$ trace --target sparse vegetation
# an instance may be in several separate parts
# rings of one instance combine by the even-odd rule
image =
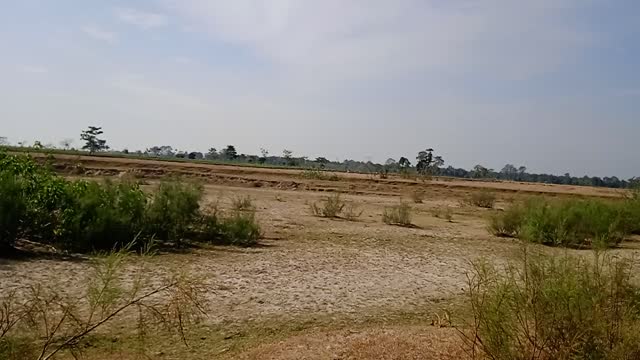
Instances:
[[[496,200],[496,196],[493,192],[485,190],[475,191],[470,194],[467,200],[467,203],[473,206],[490,209],[494,207]]]
[[[530,255],[525,253],[521,260],[500,270],[485,261],[475,262],[473,271],[468,277],[467,295],[472,309],[473,322],[462,331],[471,358],[508,359],[631,359],[640,358],[640,290],[631,280],[632,271],[628,261],[605,254],[595,253],[594,259],[567,256],[557,257],[542,255]]]
[[[82,354],[85,339],[115,323],[136,325],[129,330],[135,331],[141,345],[145,345],[143,339],[150,331],[177,334],[186,344],[186,333],[192,325],[198,322],[206,313],[202,286],[186,271],[171,271],[165,276],[149,272],[147,258],[152,254],[146,249],[143,256],[135,256],[135,261],[130,261],[129,248],[125,246],[122,250],[98,257],[93,262],[92,270],[84,282],[84,291],[79,298],[71,298],[65,295],[62,281],[58,284],[36,285],[0,294],[0,358],[11,360],[36,359],[43,360],[52,359],[66,352],[75,358]],[[131,266],[135,267],[133,281],[124,280],[125,270],[129,271]]]
[[[402,201],[399,205],[384,208],[382,219],[385,224],[404,226],[410,226],[412,219],[412,209],[410,205]]]
[[[322,170],[318,169],[306,169],[301,172],[300,176],[305,179],[325,180],[328,181],[339,181],[340,177],[336,174],[332,173],[328,173]]]

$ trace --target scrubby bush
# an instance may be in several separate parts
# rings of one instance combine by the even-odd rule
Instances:
[[[342,217],[347,220],[352,221],[357,221],[362,215],[364,211],[364,210],[360,209],[356,204],[352,203],[347,203],[344,208]]]
[[[109,181],[103,184],[82,181],[73,183],[69,187],[74,191],[70,206],[62,212],[62,221],[58,236],[64,248],[76,251],[108,250],[122,247],[141,235],[143,230],[147,198],[138,185],[131,183],[113,183]]]
[[[532,242],[556,246],[583,247],[596,246],[613,246],[619,243],[638,226],[638,213],[633,202],[624,202],[595,199],[585,200],[576,199],[554,200],[549,200],[542,198],[535,198],[520,204],[514,204],[503,212],[493,215],[489,227],[490,231],[497,235],[519,237]]]
[[[27,157],[0,153],[0,247],[11,247],[18,238],[55,245],[64,250],[84,252],[120,248],[134,240],[138,240],[137,247],[149,239],[178,242],[184,239],[198,239],[200,231],[214,233],[218,242],[246,245],[255,244],[260,234],[250,199],[244,199],[239,205],[251,214],[235,214],[219,219],[214,215],[205,215],[200,208],[203,187],[194,184],[164,181],[149,195],[145,194],[136,183],[124,181],[114,182],[69,181],[54,174]]]
[[[453,221],[453,212],[450,207],[447,207],[443,208],[438,208],[433,210],[432,213],[436,218],[441,218],[451,222]]]
[[[407,226],[411,225],[412,212],[412,208],[405,202],[401,202],[400,204],[395,206],[387,207],[384,210],[382,219],[384,223],[394,225]]]
[[[631,268],[628,261],[597,253],[593,260],[581,257],[556,257],[526,254],[521,260],[502,269],[498,269],[485,261],[476,262],[468,280],[467,295],[471,306],[473,321],[463,333],[467,348],[472,358],[506,359],[640,359],[640,290],[631,280]]]
[[[157,238],[163,240],[174,240],[179,241],[185,238],[189,231],[191,226],[199,217],[200,202],[202,195],[202,187],[195,184],[175,182],[162,182],[151,198],[145,216],[145,231]]]
[[[496,200],[496,195],[492,192],[485,190],[481,190],[483,191],[478,191],[472,192],[466,202],[471,205],[483,208],[493,208],[495,204]]]
[[[522,204],[516,203],[503,211],[492,215],[490,218],[489,229],[490,232],[497,236],[504,237],[518,237],[521,225],[523,223],[526,212],[525,208]]]
[[[255,213],[252,211],[234,211],[221,219],[220,225],[223,239],[227,244],[242,246],[251,246],[256,245],[261,235],[261,229],[255,217]]]

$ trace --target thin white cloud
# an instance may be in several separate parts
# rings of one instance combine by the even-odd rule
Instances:
[[[48,69],[42,66],[30,65],[20,65],[18,68],[21,72],[33,74],[43,74],[48,72]]]
[[[157,13],[147,12],[137,10],[135,9],[128,8],[124,9],[116,9],[116,17],[121,21],[129,24],[134,25],[146,30],[152,28],[166,26],[168,23],[168,19],[165,15]]]
[[[86,35],[97,40],[98,40],[110,43],[114,43],[117,39],[117,33],[101,29],[95,26],[86,26],[81,29]]]
[[[392,77],[406,73],[431,71],[440,73],[493,72],[499,77],[520,79],[551,71],[562,65],[591,41],[591,34],[569,22],[565,15],[579,7],[588,4],[590,0],[540,0],[527,2],[519,1],[487,0],[452,2],[417,0],[351,0],[276,0],[266,2],[262,0],[163,0],[167,6],[181,15],[195,28],[204,29],[217,40],[241,45],[250,48],[259,56],[292,70],[299,70],[310,76],[317,76],[319,71],[337,79],[387,76]]]

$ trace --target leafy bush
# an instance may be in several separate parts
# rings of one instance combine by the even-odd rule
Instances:
[[[255,213],[251,211],[234,211],[229,215],[223,217],[220,223],[222,236],[225,242],[232,245],[245,246],[251,246],[256,245],[261,235],[261,229],[255,217]]]
[[[20,179],[10,174],[0,174],[0,249],[5,249],[12,246],[19,234],[22,226],[21,221],[26,217],[27,207],[24,191],[24,185]]]
[[[471,205],[483,208],[493,208],[495,204],[496,200],[496,195],[492,192],[485,190],[480,191],[472,192],[466,202]]]
[[[185,238],[189,232],[191,224],[197,221],[199,217],[199,203],[202,197],[202,187],[194,184],[174,182],[162,182],[150,200],[145,216],[145,221],[146,233],[151,234],[155,237],[162,240],[174,240],[179,241]]]
[[[82,252],[100,250],[108,250],[122,247],[141,235],[147,200],[145,195],[135,183],[113,183],[108,181],[104,184],[83,181],[71,184],[74,194],[71,205],[62,212],[62,223],[58,236],[61,240],[64,248]]]
[[[407,203],[401,202],[401,204],[390,207],[386,207],[384,210],[382,219],[384,223],[394,225],[407,226],[411,225],[412,209]]]
[[[151,238],[166,241],[180,241],[188,238],[195,239],[202,238],[199,233],[216,234],[216,241],[246,246],[256,243],[260,233],[253,211],[255,210],[249,198],[238,201],[238,207],[252,214],[235,214],[219,219],[215,215],[204,215],[200,208],[203,187],[187,183],[163,182],[149,197],[134,183],[125,181],[113,182],[69,181],[52,173],[29,158],[22,156],[11,156],[0,152],[0,247],[11,247],[19,237],[38,242],[54,244],[62,249],[82,252],[120,248],[134,240],[140,240],[136,246]]]
[[[588,200],[549,200],[541,198],[527,200],[524,204],[514,204],[503,212],[492,217],[489,227],[494,234],[504,236],[516,236],[532,242],[556,246],[582,247],[595,245],[610,246],[618,244],[632,231],[637,224],[634,219],[636,214],[631,202],[618,202],[594,199]]]
[[[327,197],[326,197],[325,201],[319,204],[317,203],[313,203],[310,205],[312,213],[316,216],[322,217],[337,218],[343,210],[347,204],[341,199],[340,193],[336,193],[332,195]]]
[[[567,256],[558,258],[539,255],[533,256],[526,254],[522,260],[503,269],[497,269],[487,262],[475,262],[473,271],[468,278],[467,294],[474,319],[464,337],[473,358],[508,359],[631,359],[640,358],[640,290],[631,280],[631,268],[628,261],[597,253],[593,261],[584,258]]]

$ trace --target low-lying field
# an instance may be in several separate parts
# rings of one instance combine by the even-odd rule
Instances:
[[[340,178],[305,177],[292,170],[237,168],[230,166],[82,157],[61,157],[51,165],[70,179],[118,181],[126,177],[139,182],[145,194],[154,194],[167,175],[180,175],[189,180],[198,180],[203,188],[199,207],[224,212],[249,211],[259,224],[261,236],[257,246],[245,247],[190,240],[182,246],[158,244],[156,255],[144,257],[145,289],[152,289],[172,279],[173,273],[187,273],[204,309],[194,321],[184,321],[182,332],[148,330],[142,337],[135,306],[77,342],[75,349],[86,359],[214,359],[458,359],[471,357],[468,338],[463,335],[480,315],[487,317],[493,313],[476,311],[469,290],[480,263],[490,263],[501,273],[521,258],[524,240],[494,236],[488,228],[492,219],[534,194],[557,201],[579,198],[607,198],[622,202],[623,192],[605,189],[435,179],[425,182],[400,179],[379,179],[360,174],[339,174]],[[86,299],[89,278],[101,258],[91,254],[63,253],[24,239],[17,241],[18,252],[0,260],[0,295],[16,290],[25,299],[24,288],[52,287],[64,299]],[[123,289],[127,289],[139,279],[140,254],[126,256],[117,278]],[[628,266],[635,269],[639,246],[634,234],[630,234],[607,253],[629,260]],[[530,244],[527,251],[562,257],[569,255],[591,260],[592,251]],[[177,314],[170,305],[178,291],[158,296],[153,305],[167,311],[165,320]],[[478,191],[491,191],[491,197],[483,193],[481,207],[468,200]],[[636,318],[623,318],[619,323],[634,329]],[[64,360],[75,356],[67,349],[55,355]],[[85,314],[90,302],[78,302],[78,313]],[[341,212],[323,212],[330,200]],[[633,285],[637,279],[630,277],[629,284],[618,282],[620,289]],[[175,323],[167,321],[160,328],[176,328]],[[398,212],[400,206],[411,215],[404,218]],[[477,288],[491,295],[494,288]],[[355,216],[344,215],[348,205]],[[420,202],[414,200],[416,190],[420,190]],[[385,223],[385,214],[397,217]],[[53,338],[53,347],[64,339]],[[598,304],[610,304],[604,298]]]

